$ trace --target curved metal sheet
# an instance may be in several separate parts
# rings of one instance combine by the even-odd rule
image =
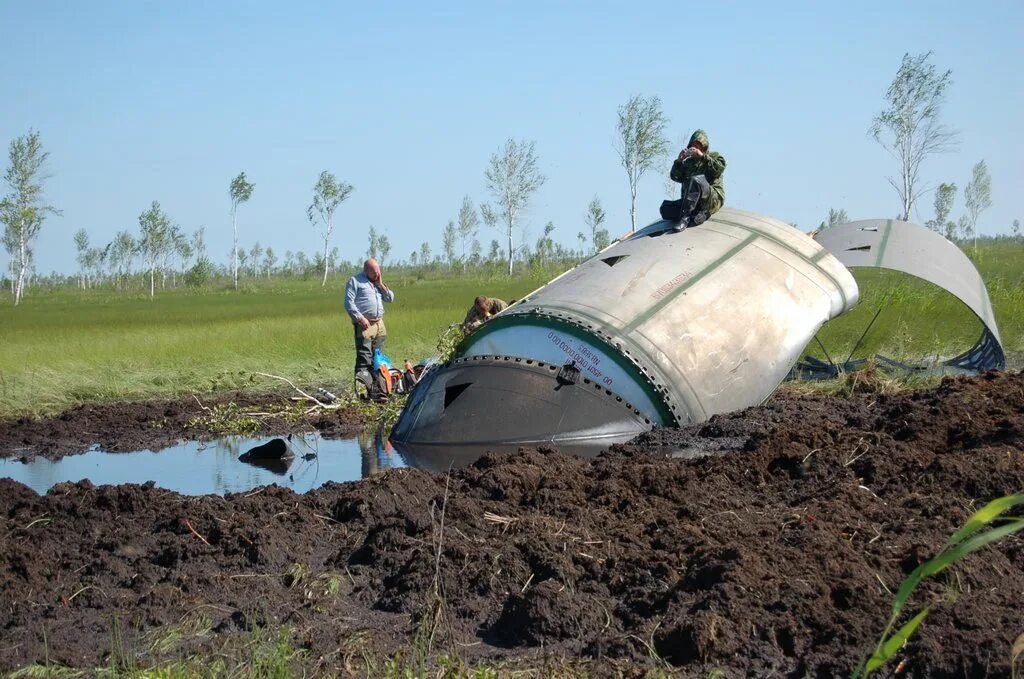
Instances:
[[[985,330],[974,348],[946,363],[950,365],[980,369],[1005,365],[999,332],[985,284],[975,266],[960,248],[932,230],[916,224],[895,220],[863,220],[834,227],[817,233],[814,239],[846,267],[870,267],[896,270],[929,282],[951,293],[967,306],[981,320]]]
[[[702,421],[712,415],[757,404],[777,388],[821,324],[854,306],[859,294],[850,272],[805,233],[776,220],[734,209],[724,209],[700,226],[675,233],[668,222],[658,222],[615,244],[515,304],[498,317],[504,326],[517,323],[537,325],[535,342],[515,332],[504,339],[486,325],[464,343],[463,354],[496,353],[529,356],[534,346],[550,346],[558,338],[575,347],[576,337],[551,337],[551,322],[565,322],[594,337],[588,348],[598,345],[619,355],[646,383],[642,391],[664,402],[668,417],[644,410],[647,416],[665,425]]]
[[[652,422],[630,404],[577,371],[571,379],[566,379],[559,366],[525,358],[508,356],[473,356],[458,359],[430,371],[414,390],[391,434],[392,441],[414,451],[438,446],[450,450],[469,448],[480,453],[490,450],[515,450],[520,446],[556,444],[563,448],[603,449],[614,443],[627,441],[651,427]]]

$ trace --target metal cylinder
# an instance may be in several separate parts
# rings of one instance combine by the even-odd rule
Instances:
[[[435,370],[432,378],[450,386],[434,389],[432,398],[443,406],[445,389],[458,385],[462,407],[425,408],[429,386],[411,399],[392,436],[399,441],[422,442],[496,441],[483,413],[514,410],[527,439],[519,436],[517,443],[581,441],[608,422],[611,410],[591,406],[592,417],[578,413],[567,423],[575,395],[599,393],[623,406],[630,416],[602,433],[602,443],[634,435],[637,429],[702,421],[714,414],[761,403],[779,385],[819,326],[855,305],[858,286],[846,268],[807,235],[779,221],[734,209],[723,209],[699,227],[676,232],[670,222],[660,221],[611,246],[516,303],[466,338],[458,352],[459,361]],[[560,384],[553,369],[547,380],[520,376],[493,363],[495,357],[513,357],[578,371],[576,382]],[[483,402],[473,397],[475,371],[483,378],[486,362],[486,387],[477,391]],[[466,360],[481,360],[479,372]],[[457,385],[450,381],[452,370],[458,373]]]

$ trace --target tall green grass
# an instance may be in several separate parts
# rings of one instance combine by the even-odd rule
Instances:
[[[0,417],[49,413],[83,402],[243,389],[278,388],[280,383],[253,377],[253,371],[268,372],[336,389],[348,389],[353,362],[352,328],[343,310],[344,276],[321,287],[318,280],[271,280],[240,289],[160,290],[152,301],[144,292],[64,289],[33,291],[16,309],[0,294]],[[947,357],[969,347],[980,334],[980,324],[962,304],[935,286],[887,271],[856,270],[862,301],[852,312],[822,327],[819,338],[833,360],[845,360],[878,309],[882,311],[857,349],[855,357],[882,353],[904,359]],[[558,272],[536,273],[515,278],[471,273],[438,278],[407,274],[387,277],[398,298],[388,309],[386,353],[397,361],[432,356],[439,334],[452,322],[461,321],[476,294],[488,294],[507,300],[522,297]],[[982,246],[970,253],[986,281],[1004,343],[1008,351],[1024,352],[1024,244],[1008,242]],[[817,342],[810,343],[808,353],[825,358]]]
[[[354,359],[352,327],[343,309],[344,280],[338,279],[321,288],[318,281],[271,282],[241,290],[159,290],[156,298],[110,290],[90,291],[62,289],[29,296],[20,307],[0,306],[0,416],[49,413],[83,402],[235,389],[279,388],[279,382],[254,380],[253,371],[267,372],[335,388],[348,388]],[[387,308],[388,341],[385,350],[395,360],[424,358],[432,354],[439,334],[453,321],[461,321],[476,294],[487,294],[506,299],[520,297],[541,284],[545,278],[489,279],[466,277],[426,280],[410,277],[388,280],[396,291],[396,301]]]
[[[835,361],[844,360],[857,345],[854,358],[882,353],[898,359],[947,358],[969,348],[982,332],[980,323],[966,306],[937,286],[893,271],[873,269],[853,269],[861,293],[860,302],[851,312],[827,324],[817,335],[827,351]],[[1024,350],[1024,243],[1007,242],[983,246],[968,252],[985,282],[1005,349],[1012,353]],[[826,356],[816,342],[807,347],[809,353],[822,359]]]

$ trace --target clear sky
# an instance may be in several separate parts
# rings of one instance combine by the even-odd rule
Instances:
[[[426,239],[437,253],[443,224],[456,216],[464,194],[487,201],[483,174],[489,158],[508,137],[534,141],[547,181],[524,216],[531,241],[551,219],[557,240],[574,247],[587,203],[597,194],[606,206],[612,236],[629,229],[627,180],[613,148],[617,107],[634,93],[662,97],[674,142],[683,142],[695,126],[708,130],[712,147],[727,156],[727,204],[773,216],[808,229],[822,220],[830,207],[844,207],[853,219],[895,216],[900,203],[885,179],[898,168],[866,132],[903,55],[934,50],[933,63],[954,73],[943,119],[962,134],[958,152],[931,158],[922,172],[928,186],[954,180],[962,190],[976,161],[984,159],[990,168],[994,206],[981,217],[981,233],[1007,233],[1014,218],[1024,218],[1024,2],[858,2],[854,3],[674,2],[317,3],[291,2],[91,2],[3,0],[0,11],[0,145],[36,128],[50,156],[46,196],[64,215],[47,221],[37,247],[38,271],[75,271],[72,233],[85,227],[95,245],[107,242],[118,229],[138,230],[138,215],[155,199],[188,233],[204,224],[211,257],[226,262],[231,242],[228,184],[243,169],[256,186],[252,200],[239,211],[241,244],[315,252],[320,238],[304,216],[316,177],[324,168],[356,186],[352,197],[338,209],[334,244],[350,261],[365,253],[370,224],[389,235],[395,257],[405,258]],[[640,222],[653,221],[665,192],[662,172],[644,177],[639,196]],[[917,222],[932,217],[930,192],[917,207]],[[480,229],[484,245],[501,234]],[[959,194],[952,218],[963,212]]]

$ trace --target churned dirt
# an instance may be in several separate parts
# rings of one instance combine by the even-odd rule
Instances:
[[[199,439],[215,437],[227,433],[217,427],[230,428],[243,418],[254,424],[253,435],[279,435],[315,429],[325,436],[338,438],[354,436],[366,426],[365,418],[352,408],[322,411],[310,418],[298,418],[292,415],[300,409],[292,399],[296,392],[247,393],[238,392],[200,401],[196,397],[136,402],[118,402],[82,405],[45,419],[22,418],[0,421],[0,457],[16,457],[37,455],[52,459],[83,452],[96,443],[106,452],[126,452],[144,449],[158,450],[184,439]]]
[[[43,659],[88,669],[108,664],[114,637],[144,659],[163,653],[208,653],[224,636],[285,626],[312,673],[359,671],[351,658],[423,647],[474,663],[539,657],[585,658],[591,676],[660,669],[686,676],[846,676],[870,650],[888,618],[892,595],[906,574],[941,548],[948,536],[983,502],[1024,489],[1024,375],[992,373],[975,378],[947,378],[937,388],[898,395],[860,394],[847,398],[786,393],[761,406],[685,429],[655,431],[592,461],[541,449],[485,458],[448,476],[395,469],[361,482],[326,486],[301,497],[276,486],[243,495],[188,498],[150,486],[95,487],[88,483],[58,485],[43,498],[11,480],[0,483],[0,669],[13,669]],[[921,588],[910,609],[931,605],[931,614],[886,672],[939,677],[1009,676],[1012,642],[1024,632],[1024,538],[1010,537],[959,563]],[[187,623],[218,633],[185,635],[175,651],[153,641],[153,631]],[[712,451],[698,460],[666,455],[691,450]]]

